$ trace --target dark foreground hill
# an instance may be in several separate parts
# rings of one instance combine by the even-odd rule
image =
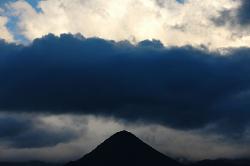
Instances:
[[[109,166],[181,166],[181,164],[174,160],[157,151],[142,141],[132,134],[126,131],[122,131],[115,134],[101,144],[95,149],[91,152],[80,159],[76,161],[68,163],[66,166],[102,166],[100,165]]]
[[[250,166],[250,159],[234,159],[236,160],[228,159],[218,159],[216,160],[205,160],[194,163],[192,166]]]
[[[59,164],[49,163],[38,161],[32,161],[28,162],[0,162],[0,166],[61,166],[64,164]]]

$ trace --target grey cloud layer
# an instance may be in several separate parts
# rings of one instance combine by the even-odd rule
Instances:
[[[41,112],[62,113],[66,112],[114,116],[128,121],[139,120],[159,123],[181,129],[196,129],[211,126],[212,130],[237,137],[241,136],[246,130],[249,124],[250,116],[248,99],[250,98],[250,57],[248,48],[234,49],[228,56],[222,56],[217,53],[211,53],[188,47],[179,47],[166,48],[158,41],[144,41],[135,46],[126,41],[122,42],[116,42],[93,38],[85,39],[79,35],[75,36],[65,34],[60,37],[49,35],[35,41],[28,47],[8,45],[2,41],[0,45],[1,50],[6,50],[1,54],[0,77],[0,109],[18,112]]]
[[[8,147],[21,148],[32,148],[51,147],[55,146],[60,143],[64,143],[69,142],[75,139],[77,139],[80,133],[77,133],[73,130],[57,128],[56,129],[52,129],[47,125],[41,122],[37,117],[33,116],[16,116],[4,114],[0,116],[0,145]]]
[[[35,128],[42,127],[50,132],[41,132],[44,133],[50,133],[39,139],[41,129],[34,133],[33,129],[27,128],[24,131],[20,129],[25,136],[25,132],[29,133],[25,139],[12,139],[9,137],[10,141],[15,142],[15,145],[23,145],[30,141],[33,143],[27,146],[11,146],[5,142],[0,142],[0,160],[11,161],[41,160],[57,162],[66,162],[77,159],[81,157],[93,149],[111,135],[118,131],[125,129],[134,133],[140,138],[161,152],[173,157],[184,157],[189,159],[198,160],[210,158],[225,158],[248,157],[250,156],[249,143],[243,143],[243,141],[238,139],[233,141],[230,138],[215,134],[205,133],[205,130],[191,131],[185,131],[172,129],[161,125],[140,123],[124,123],[112,118],[105,118],[101,116],[96,117],[94,116],[77,115],[77,116],[67,114],[67,115],[52,115],[46,116],[42,115],[26,114],[21,118],[19,114],[10,115],[7,113],[1,115],[1,122],[5,119],[10,119],[17,121],[32,121],[35,119],[43,120],[43,123],[36,124],[32,124]],[[55,143],[50,145],[38,146],[34,144],[32,140],[34,138],[38,138],[37,143],[40,141],[45,142],[41,139],[45,139],[48,135]],[[63,136],[68,135],[72,135],[72,133],[79,133],[75,139],[69,139],[65,140]],[[7,125],[16,126],[15,122],[8,122],[5,120],[5,123],[1,123]],[[244,138],[249,140],[249,134],[246,134]],[[23,126],[20,122],[17,127]],[[6,147],[2,147],[1,145],[9,145]],[[55,128],[53,132],[51,132],[53,128]],[[13,127],[9,127],[11,130]]]

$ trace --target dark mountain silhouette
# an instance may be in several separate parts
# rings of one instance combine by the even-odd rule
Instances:
[[[108,166],[165,166],[181,166],[181,164],[174,160],[157,151],[142,141],[134,135],[126,131],[122,131],[115,134],[101,144],[95,149],[91,152],[80,159],[66,164],[66,166],[99,166],[103,165]]]

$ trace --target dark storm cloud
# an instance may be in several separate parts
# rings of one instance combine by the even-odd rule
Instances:
[[[61,130],[52,130],[49,128],[42,128],[45,126],[37,119],[29,117],[17,116],[9,116],[5,115],[0,117],[0,145],[3,144],[3,145],[18,148],[34,148],[45,147],[54,146],[60,143],[70,142],[72,140],[78,138],[78,134],[73,131],[67,129]]]
[[[244,27],[249,25],[250,23],[250,1],[248,0],[240,0],[241,2],[240,6],[238,8],[234,9],[228,9],[221,11],[220,16],[216,18],[212,18],[211,20],[218,26],[223,26],[227,24],[229,24],[232,26],[239,25]]]
[[[242,3],[239,9],[238,8],[237,16],[240,24],[245,25],[249,25],[250,23],[250,1],[248,0],[241,0],[242,2]]]
[[[30,128],[29,126],[29,122],[28,121],[24,121],[20,119],[17,119],[9,117],[0,117],[0,139],[5,138],[7,138],[12,137],[21,133]]]
[[[197,129],[212,124],[222,125],[215,129],[230,134],[243,132],[248,125],[250,114],[248,102],[250,86],[250,57],[248,48],[232,50],[230,55],[222,56],[216,53],[210,53],[189,47],[174,48],[166,48],[158,41],[144,41],[135,46],[126,41],[120,42],[108,41],[96,38],[85,39],[79,35],[75,36],[65,34],[60,37],[49,35],[34,41],[32,45],[22,48],[17,52],[12,49],[6,52],[14,51],[7,56],[1,54],[2,59],[0,67],[0,110],[61,113],[68,112],[73,113],[98,114],[117,117],[126,120],[140,120],[159,123],[181,129]]]
[[[60,143],[68,143],[77,138],[78,138],[78,134],[72,131],[67,131],[55,132],[44,129],[38,129],[34,128],[30,130],[23,134],[18,135],[15,137],[10,137],[12,138],[8,139],[7,146],[9,141],[9,146],[17,148],[33,148],[48,147],[52,147]]]
[[[0,58],[1,58],[0,60],[2,61],[8,56],[11,54],[13,55],[14,54],[18,53],[22,48],[22,46],[20,45],[6,43],[5,41],[0,38],[0,48],[1,52],[0,56],[1,54]]]

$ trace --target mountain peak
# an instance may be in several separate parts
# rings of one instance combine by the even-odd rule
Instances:
[[[126,130],[121,130],[123,131],[120,131],[114,134],[113,136],[116,135],[134,135],[132,133]]]
[[[128,131],[124,130],[121,130],[123,131],[120,131],[111,136],[112,137],[132,137],[130,136],[135,137],[137,137],[135,135]]]
[[[106,140],[107,141],[108,140],[112,140],[113,142],[115,138],[116,139],[120,141],[130,139],[139,140],[139,138],[138,138],[133,134],[132,133],[125,130],[121,130],[123,131],[120,131],[116,133]]]
[[[180,166],[180,164],[174,160],[157,151],[148,145],[131,133],[125,130],[118,132],[113,135],[98,146],[91,152],[83,157],[79,160],[74,162],[69,163],[67,166],[87,166],[91,165],[92,166],[100,165],[117,166],[115,165],[123,166],[128,165],[132,166],[136,165],[145,165],[143,166],[155,165],[162,166],[160,165],[169,166]]]
[[[107,139],[94,150],[97,151],[102,150],[106,150],[114,152],[119,152],[120,150],[127,151],[131,149],[132,148],[137,148],[134,150],[142,148],[141,146],[149,146],[147,145],[133,134],[125,130],[123,130],[116,133]]]

